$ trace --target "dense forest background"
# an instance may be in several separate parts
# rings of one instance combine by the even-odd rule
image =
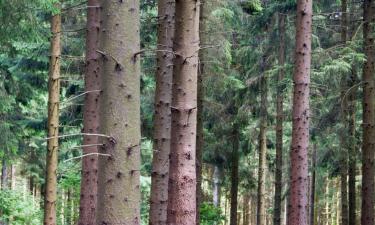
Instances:
[[[200,43],[199,62],[201,71],[198,83],[198,133],[197,146],[201,151],[201,178],[197,177],[201,187],[201,193],[198,197],[200,221],[201,225],[226,224],[237,225],[261,224],[286,224],[288,199],[290,192],[290,149],[292,138],[293,76],[296,27],[296,0],[203,0],[200,5]],[[60,135],[58,152],[56,218],[58,225],[69,225],[78,224],[80,207],[82,152],[84,100],[86,95],[84,77],[85,69],[86,43],[87,1],[64,0],[56,7],[57,0],[11,1],[0,1],[0,155],[1,165],[0,224],[25,225],[43,224],[43,212],[46,181],[48,98],[48,75],[50,67],[51,15],[61,14],[61,48],[60,107],[58,127]],[[310,98],[310,132],[308,183],[309,225],[361,224],[362,183],[363,103],[362,85],[368,84],[361,79],[366,56],[363,28],[373,27],[363,19],[363,3],[373,8],[373,1],[341,0],[317,0],[313,2]],[[157,0],[140,0],[140,21],[140,75],[141,141],[140,146],[141,162],[140,167],[141,215],[140,224],[149,224],[152,168],[154,149],[154,118],[158,46],[158,29],[159,21]],[[370,136],[369,151],[374,152],[374,136]]]

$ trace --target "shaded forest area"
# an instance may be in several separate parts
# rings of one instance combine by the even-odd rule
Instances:
[[[1,164],[0,225],[285,225],[375,225],[375,30],[375,2],[371,0],[89,0],[10,0],[0,2],[0,158]]]

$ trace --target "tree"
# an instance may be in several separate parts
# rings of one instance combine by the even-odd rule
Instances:
[[[99,43],[100,21],[100,9],[99,0],[88,0],[87,5],[87,20],[86,51],[85,91],[85,97],[83,121],[83,133],[98,134],[99,132],[99,101],[101,84],[99,58],[100,56],[98,52]],[[98,169],[98,156],[99,140],[98,136],[83,136],[83,155],[87,155],[82,160],[80,207],[79,220],[79,225],[86,225],[95,224],[96,215],[97,195]]]
[[[176,1],[176,13],[175,17],[176,25],[174,48],[175,54],[172,95],[172,106],[171,104],[172,116],[171,146],[169,178],[169,191],[167,225],[188,225],[196,223],[196,129],[197,113],[197,83],[198,63],[199,41],[199,32],[200,0],[187,0],[185,1]]]
[[[296,36],[295,57],[294,74],[293,78],[294,84],[292,124],[291,160],[290,196],[287,225],[292,225],[296,224],[303,225],[307,225],[308,211],[308,158],[309,136],[309,93],[311,57],[312,9],[312,0],[297,0]]]
[[[374,190],[375,166],[374,162],[375,152],[375,144],[374,140],[375,134],[375,81],[374,77],[375,67],[374,69],[375,62],[374,31],[372,21],[373,23],[374,7],[374,1],[370,0],[365,0],[363,4],[363,25],[364,53],[366,57],[366,61],[363,68],[363,76],[362,80],[363,86],[363,130],[362,153],[362,200],[361,223],[363,225],[367,225],[374,224]]]
[[[230,188],[231,195],[230,200],[231,198],[230,207],[230,225],[237,225],[238,215],[237,216],[238,204],[238,197],[239,175],[239,144],[240,140],[239,133],[239,126],[235,124],[233,125],[232,138],[232,146],[231,163],[231,190]]]
[[[167,0],[158,0],[158,16],[159,20],[158,27],[158,41],[157,64],[156,80],[155,101],[154,106],[155,110],[154,119],[154,140],[152,170],[151,174],[152,178],[150,204],[150,213],[149,220],[150,225],[165,225],[167,220],[168,187],[169,171],[169,162],[171,130],[171,111],[172,89],[173,67],[173,60],[174,56],[173,51],[174,27],[175,6],[173,1]]]
[[[266,60],[267,62],[266,56],[263,56],[261,60],[261,69],[260,88],[261,95],[260,112],[259,132],[258,141],[258,152],[259,156],[258,173],[258,187],[257,210],[257,225],[266,225],[265,196],[265,185],[267,165],[267,139],[266,135],[267,125],[267,94],[268,90],[267,85],[267,80],[265,72]]]
[[[101,150],[99,160],[98,193],[97,224],[127,224],[136,225],[140,224],[140,142],[141,138],[140,129],[140,69],[139,56],[140,48],[139,19],[140,12],[138,0],[130,1],[109,1],[101,0],[101,18],[102,24],[99,48],[98,52],[101,54],[101,69],[102,91],[100,105],[100,134],[110,136],[101,142],[105,145]]]
[[[46,174],[44,208],[44,225],[56,225],[56,212],[57,190],[57,173],[58,159],[59,137],[58,139],[59,131],[59,111],[60,89],[60,68],[61,46],[61,13],[56,14],[52,15],[51,22],[51,32],[52,36],[50,41],[51,45],[50,50],[49,75],[48,88],[48,121],[47,126],[48,132],[46,165],[47,163]],[[58,2],[55,7],[59,8]]]
[[[275,182],[275,190],[274,213],[274,225],[281,225],[281,209],[282,197],[281,199],[282,191],[282,177],[283,155],[283,120],[284,116],[283,107],[283,93],[284,85],[281,85],[284,79],[285,73],[284,65],[285,67],[285,38],[286,14],[279,13],[278,27],[279,31],[279,40],[280,40],[278,61],[279,65],[279,71],[277,83],[277,93],[276,108],[277,112],[276,119],[276,159]]]

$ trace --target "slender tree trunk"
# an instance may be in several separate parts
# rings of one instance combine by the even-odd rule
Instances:
[[[100,20],[100,9],[99,0],[88,0],[87,19],[86,54],[85,90],[85,98],[83,118],[83,132],[98,134],[99,132],[99,104],[100,90],[101,86],[99,58],[100,56],[98,52],[99,42]],[[98,176],[98,155],[91,155],[83,158],[82,162],[80,202],[79,225],[94,225],[96,221],[97,190]],[[87,154],[98,153],[99,138],[96,136],[83,136],[83,145],[88,147],[83,147],[83,155]]]
[[[292,118],[293,122],[291,152],[291,167],[290,190],[290,199],[288,215],[288,225],[307,225],[308,221],[308,159],[309,137],[309,120],[310,116],[309,105],[309,94],[310,72],[311,60],[312,6],[312,0],[297,0],[296,40],[294,78],[293,77],[294,85],[293,108]]]
[[[349,166],[348,175],[349,179],[348,184],[348,197],[349,203],[348,201],[349,209],[349,225],[356,225],[356,175],[357,147],[355,133],[356,135],[356,93],[357,89],[356,89],[348,95],[348,119],[349,143],[352,143],[348,145],[349,157]],[[355,84],[356,86],[357,76],[354,66],[352,70],[351,76],[348,82],[348,87],[353,87]]]
[[[60,66],[61,44],[61,14],[52,15],[51,24],[51,29],[52,35],[51,40],[49,73],[48,102],[48,122],[47,126],[48,130],[48,138],[46,164],[47,164],[46,171],[46,181],[44,203],[44,225],[56,225],[56,211],[57,189],[57,177],[58,155],[58,147],[59,111],[60,78]],[[56,6],[60,7],[59,2]]]
[[[220,192],[221,176],[221,172],[219,166],[215,165],[214,169],[213,178],[213,202],[214,206],[219,207],[220,207]]]
[[[196,224],[199,225],[200,223],[200,207],[202,200],[202,168],[203,160],[204,138],[203,104],[204,96],[204,89],[203,82],[205,70],[204,62],[207,54],[205,49],[201,48],[199,51],[199,68],[198,73],[197,96],[197,129],[196,152],[196,166],[197,186],[196,188],[197,192],[196,207],[197,213]],[[207,44],[207,38],[206,17],[209,12],[207,4],[209,0],[201,0],[200,11],[200,27],[199,31],[201,43],[203,44]]]
[[[248,221],[249,215],[249,206],[250,198],[249,194],[245,193],[243,197],[243,220],[242,218],[243,223],[241,224],[245,225],[249,225],[249,219]]]
[[[310,198],[310,205],[309,214],[310,212],[309,219],[309,225],[316,225],[314,224],[315,212],[315,200],[316,174],[316,144],[313,145],[312,160],[311,173]]]
[[[5,159],[3,159],[2,162],[2,166],[1,181],[1,189],[3,190],[7,188],[7,185],[8,181],[7,183],[8,178],[7,173],[8,175],[8,169],[7,164]]]
[[[364,52],[367,58],[367,60],[364,65],[363,72],[363,131],[362,154],[362,171],[363,176],[362,181],[362,196],[361,225],[372,225],[375,223],[374,218],[374,186],[375,166],[374,162],[375,152],[375,85],[374,72],[375,58],[374,35],[373,23],[374,11],[374,0],[364,0],[363,9],[363,18],[364,22],[363,26]]]
[[[197,85],[198,65],[200,0],[186,0],[184,1],[176,1],[176,14],[175,16],[176,26],[174,48],[176,54],[173,78],[172,103],[172,123],[171,142],[169,190],[167,221],[167,225],[187,225],[196,224],[196,133],[197,111]]]
[[[158,42],[157,63],[156,83],[154,127],[154,147],[152,167],[152,179],[149,224],[152,225],[165,225],[167,221],[168,185],[169,173],[169,156],[170,152],[171,124],[171,112],[172,88],[173,66],[173,53],[174,24],[175,6],[174,1],[166,0],[158,0],[158,7],[159,22],[158,27]]]
[[[347,181],[348,171],[348,157],[346,137],[346,132],[342,131],[340,135],[341,149],[342,151],[340,155],[341,159],[340,171],[341,185],[341,208],[342,214],[341,221],[341,225],[348,225],[348,190],[347,192],[348,185]],[[347,78],[346,74],[343,74],[341,83],[341,120],[344,125],[346,121],[347,111],[347,102],[345,99],[345,94],[347,90],[347,84],[346,82]],[[347,0],[342,0],[341,3],[342,18],[341,31],[341,40],[344,45],[346,45],[347,39],[347,25],[348,27],[347,18]],[[343,130],[347,129],[345,127]]]
[[[265,199],[265,188],[266,168],[267,142],[266,138],[267,120],[267,94],[268,90],[267,85],[267,79],[264,72],[265,68],[265,62],[266,58],[264,55],[261,63],[262,77],[260,83],[261,100],[260,111],[260,130],[258,140],[259,154],[258,177],[258,187],[257,210],[257,225],[266,225]]]
[[[280,13],[279,16],[278,27],[279,25],[279,37],[280,41],[279,52],[279,65],[280,67],[278,79],[277,96],[277,102],[276,106],[277,110],[276,123],[276,159],[275,182],[275,191],[274,210],[273,225],[281,225],[281,208],[282,200],[281,196],[282,192],[282,178],[283,156],[283,103],[283,93],[284,85],[282,85],[283,80],[285,75],[285,68],[284,70],[285,62],[285,23],[286,15]]]
[[[107,156],[99,156],[98,198],[97,213],[97,224],[117,224],[140,225],[140,143],[141,139],[140,126],[140,64],[139,60],[140,44],[140,17],[139,0],[127,1],[112,1],[100,0],[102,22],[99,48],[102,66],[101,70],[102,90],[100,105],[100,133],[112,137],[100,141],[106,145],[99,150]]]
[[[238,189],[239,179],[238,175],[239,165],[239,134],[238,127],[236,126],[235,125],[232,133],[233,141],[233,145],[231,163],[231,196],[230,217],[230,225],[237,225],[237,218],[238,198]]]

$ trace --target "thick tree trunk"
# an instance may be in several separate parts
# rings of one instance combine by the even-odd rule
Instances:
[[[282,191],[282,177],[283,155],[283,120],[284,116],[283,109],[283,93],[284,85],[282,85],[283,80],[285,75],[285,68],[284,70],[285,62],[285,24],[286,15],[280,13],[279,16],[278,27],[279,25],[279,39],[280,43],[279,50],[279,64],[280,68],[278,78],[277,97],[276,110],[277,108],[276,125],[276,159],[275,182],[275,191],[274,210],[273,225],[281,225],[281,209],[282,197],[281,199]]]
[[[310,198],[309,213],[310,213],[309,218],[309,225],[314,225],[315,213],[315,200],[316,174],[316,144],[314,144],[313,147],[312,157],[311,176],[310,194]]]
[[[267,83],[267,79],[264,72],[265,68],[266,58],[267,57],[263,56],[261,64],[262,76],[260,83],[261,100],[260,111],[260,130],[258,140],[259,155],[258,174],[258,182],[257,215],[257,225],[266,225],[265,199],[265,187],[266,169],[267,141],[266,137],[267,121],[267,97],[268,93]]]
[[[100,90],[101,86],[99,58],[100,56],[98,52],[99,43],[100,21],[100,9],[99,0],[88,0],[87,19],[86,54],[85,90],[85,98],[83,118],[83,132],[98,134],[99,132],[99,104]],[[81,185],[79,215],[79,225],[94,225],[96,221],[97,191],[98,173],[98,155],[89,155],[82,159]],[[93,154],[98,153],[99,138],[96,136],[83,136],[83,143],[83,154]]]
[[[167,221],[167,225],[187,225],[196,224],[196,133],[197,111],[197,83],[198,65],[200,0],[185,0],[183,1],[176,1],[176,13],[175,17],[176,25],[174,48],[176,56],[174,63],[175,65],[173,77],[172,104],[172,123],[171,142],[169,190]]]
[[[214,206],[219,207],[220,207],[220,198],[221,180],[221,172],[219,166],[215,165],[214,169],[213,178],[213,202]]]
[[[158,27],[158,43],[157,62],[156,83],[154,125],[154,140],[152,170],[152,179],[150,203],[149,225],[165,225],[167,221],[168,186],[169,172],[169,159],[170,149],[171,127],[171,111],[172,89],[173,67],[173,49],[175,5],[174,1],[166,0],[158,0],[158,16],[159,20]]]
[[[349,220],[349,225],[356,225],[356,184],[356,168],[357,156],[356,158],[357,152],[357,143],[355,135],[356,133],[356,94],[357,88],[351,92],[348,96],[348,119],[349,143],[353,144],[348,145],[349,157],[349,164],[348,175],[349,179],[348,184],[348,190]],[[356,85],[357,79],[357,75],[355,70],[353,67],[350,79],[349,78],[347,87],[352,87]]]
[[[8,178],[7,173],[8,175],[8,169],[7,164],[5,159],[2,160],[1,178],[1,190],[3,190],[7,188]]]
[[[239,179],[238,175],[239,169],[239,134],[238,127],[236,126],[235,125],[232,133],[233,141],[233,145],[231,163],[231,196],[230,217],[230,225],[237,225],[237,218],[238,198],[238,191]]]
[[[107,155],[99,157],[98,195],[97,216],[97,224],[117,224],[140,225],[140,143],[141,139],[140,126],[140,62],[139,58],[140,46],[140,17],[139,0],[127,1],[111,1],[101,0],[101,29],[99,50],[101,55],[102,68],[101,69],[102,91],[100,103],[100,133],[111,137],[101,141],[106,145],[101,149],[101,153]]]
[[[58,137],[59,123],[59,105],[60,83],[60,67],[61,45],[61,14],[52,15],[51,24],[51,29],[52,35],[51,40],[49,73],[48,98],[48,122],[47,126],[48,132],[48,138],[46,164],[47,164],[46,171],[46,181],[44,203],[44,225],[56,225],[56,211],[57,189],[57,177],[58,155],[58,151],[59,141]]]
[[[288,214],[288,225],[307,225],[308,221],[308,159],[309,137],[309,120],[310,116],[309,103],[309,92],[311,58],[312,8],[312,0],[297,0],[296,40],[294,78],[293,77],[294,85],[293,108],[292,118],[293,122],[292,131],[291,158],[290,198]]]
[[[341,225],[348,225],[348,190],[347,192],[348,185],[347,181],[348,171],[348,156],[347,145],[348,147],[346,133],[344,130],[340,135],[340,143],[342,151],[340,155],[341,159],[340,171],[341,187],[341,208],[342,214],[341,221]],[[348,88],[346,83],[347,77],[344,73],[341,80],[341,107],[342,105],[341,112],[341,120],[344,125],[346,121],[347,111],[347,102],[345,99],[345,94]],[[346,45],[347,39],[347,25],[348,27],[347,18],[348,20],[347,13],[347,0],[342,0],[341,3],[342,18],[341,31],[341,40],[344,45]],[[346,129],[347,125],[346,127],[342,130]]]
[[[375,166],[374,162],[375,152],[375,84],[374,73],[375,57],[374,34],[373,24],[374,8],[374,0],[364,0],[363,9],[363,18],[364,22],[363,26],[364,52],[367,58],[363,68],[363,131],[362,154],[362,172],[363,176],[362,181],[362,199],[361,222],[362,225],[372,225],[375,223],[374,218],[374,178]]]

